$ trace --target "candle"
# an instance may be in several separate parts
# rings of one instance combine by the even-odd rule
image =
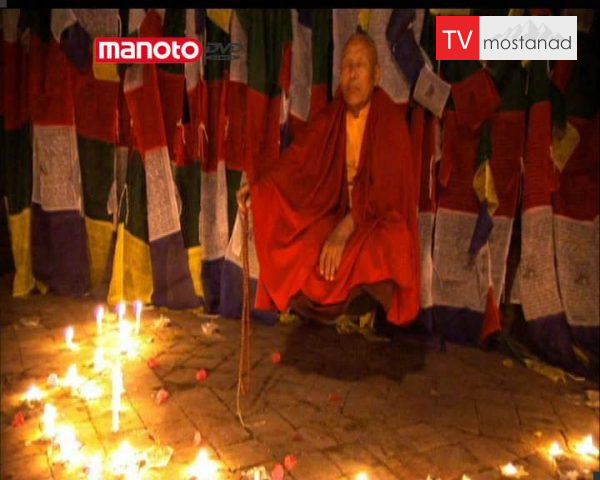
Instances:
[[[74,333],[74,329],[71,325],[66,329],[65,334],[65,340],[67,347],[71,350],[75,350],[77,346],[73,343]]]
[[[121,400],[122,386],[122,375],[120,366],[118,363],[113,366],[112,377],[112,432],[119,432],[119,416]]]
[[[563,451],[558,442],[554,442],[549,448],[548,451],[549,455],[553,458],[564,455],[564,451]]]
[[[119,325],[123,320],[126,312],[126,306],[124,302],[122,301],[118,303],[117,309]]]
[[[74,428],[70,425],[61,425],[57,428],[56,437],[56,442],[60,449],[60,455],[58,461],[61,462],[68,462],[77,463],[80,459],[78,452],[81,447],[81,445],[77,439]]]
[[[104,352],[103,348],[100,347],[96,349],[94,356],[94,369],[99,372],[103,370],[106,366],[106,363],[104,359]]]
[[[141,324],[141,314],[143,305],[141,301],[140,302],[139,300],[135,302],[135,314],[136,318],[135,327],[135,334],[139,336]]]
[[[127,480],[131,480],[139,478],[138,471],[138,453],[131,445],[128,440],[124,440],[116,451],[111,455],[110,466],[112,473],[118,476],[124,476]]]
[[[259,468],[254,470],[253,480],[261,480],[261,476]]]
[[[51,404],[45,404],[44,411],[41,419],[43,427],[43,435],[47,438],[53,438],[56,433],[56,426],[55,424],[57,416],[57,412],[55,407]]]
[[[124,320],[120,323],[119,340],[119,348],[121,353],[126,353],[130,356],[134,356],[135,352],[132,337],[133,326],[130,321]]]
[[[355,476],[355,480],[369,480],[369,477],[367,473],[365,472],[360,472]]]
[[[102,480],[102,458],[101,454],[95,454],[94,456],[90,457],[88,467],[88,480]]]
[[[79,390],[79,396],[85,400],[89,401],[98,399],[102,394],[102,388],[95,382],[92,380],[83,384]]]
[[[64,385],[71,388],[77,388],[80,384],[82,382],[82,378],[79,376],[76,365],[72,364],[69,368],[66,376],[64,380]]]
[[[25,400],[30,403],[34,402],[38,402],[42,400],[43,395],[42,391],[36,386],[32,385],[27,392],[25,396]]]
[[[592,435],[588,435],[580,442],[575,446],[575,451],[579,454],[583,456],[590,456],[599,457],[599,452],[598,447],[595,446],[593,442]]]
[[[519,478],[529,475],[521,465],[516,466],[511,463],[508,463],[500,468],[502,476],[507,477],[515,478]]]
[[[216,473],[218,469],[216,463],[208,457],[208,454],[205,449],[201,449],[198,454],[195,463],[190,466],[188,470],[188,474],[192,479],[199,480],[212,480],[216,478]]]
[[[96,318],[97,330],[97,334],[100,335],[102,334],[102,325],[104,317],[104,308],[100,305],[96,310]]]

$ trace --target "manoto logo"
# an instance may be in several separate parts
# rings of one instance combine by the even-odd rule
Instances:
[[[189,63],[197,61],[201,58],[203,50],[202,46],[198,40],[191,38],[170,37],[160,38],[151,37],[129,38],[100,37],[95,39],[95,61],[99,63]]]
[[[577,60],[577,16],[449,16],[443,17],[436,17],[436,60]]]

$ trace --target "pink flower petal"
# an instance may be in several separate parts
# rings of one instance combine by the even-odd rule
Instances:
[[[156,403],[160,405],[166,402],[170,396],[168,391],[164,389],[160,389],[157,393],[156,398]]]
[[[18,412],[14,417],[12,421],[12,426],[13,428],[17,428],[21,426],[25,423],[25,418],[23,412]]]
[[[294,469],[297,465],[298,461],[296,456],[292,454],[288,454],[290,455],[286,455],[284,459],[284,463],[286,470],[290,471]]]
[[[271,472],[271,480],[283,480],[284,476],[284,469],[282,465],[277,463]]]
[[[153,357],[149,359],[147,363],[148,367],[152,369],[156,368],[160,366],[159,361],[154,358]]]
[[[342,400],[342,398],[340,395],[332,393],[330,393],[328,398],[330,402],[338,402]]]
[[[281,362],[281,354],[278,352],[273,352],[271,355],[271,359],[273,364],[277,364]]]

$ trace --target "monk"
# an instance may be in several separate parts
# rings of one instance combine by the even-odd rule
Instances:
[[[346,43],[342,56],[339,87],[332,102],[320,112],[284,152],[274,168],[260,175],[248,175],[248,183],[242,185],[236,195],[241,215],[252,211],[256,247],[260,270],[255,308],[279,310],[343,328],[349,323],[358,327],[373,327],[377,309],[391,324],[404,325],[415,319],[419,309],[418,249],[416,216],[417,212],[410,138],[404,107],[396,105],[377,85],[381,74],[375,45],[368,35],[357,32]]]

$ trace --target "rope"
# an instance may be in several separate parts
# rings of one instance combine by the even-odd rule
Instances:
[[[241,221],[242,229],[242,256],[243,278],[243,305],[241,319],[241,335],[240,356],[238,374],[237,401],[237,414],[242,426],[246,427],[242,415],[240,403],[241,396],[249,391],[250,387],[251,373],[251,336],[250,301],[250,276],[249,265],[248,242],[248,214],[244,215],[240,213],[239,217]]]

